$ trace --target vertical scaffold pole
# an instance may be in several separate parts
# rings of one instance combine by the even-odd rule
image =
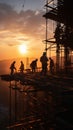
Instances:
[[[17,82],[15,80],[15,123],[17,120]]]
[[[46,44],[45,48],[46,54],[47,56],[47,35],[48,31],[47,33],[48,29],[47,31],[48,25],[48,19],[46,17]],[[48,0],[46,0],[46,15],[48,11],[47,7],[48,3]]]
[[[11,82],[10,80],[9,91],[9,127],[11,124]]]

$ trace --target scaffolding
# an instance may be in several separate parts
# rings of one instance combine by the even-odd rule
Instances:
[[[72,65],[71,63],[71,59],[73,47],[72,43],[73,41],[73,28],[72,30],[73,26],[73,22],[72,11],[73,10],[72,5],[72,0],[70,2],[66,0],[46,0],[46,4],[45,5],[46,9],[46,13],[42,16],[46,19],[46,35],[45,42],[46,40],[45,44],[46,42],[45,46],[46,45],[45,47],[46,53],[48,49],[49,50],[51,55],[53,49],[50,48],[55,48],[56,60],[56,72],[61,69],[62,69],[62,67],[64,68],[67,73],[68,68],[70,69]],[[52,20],[56,22],[56,28],[52,40],[49,38],[48,40],[48,19]],[[62,63],[62,62],[64,62],[63,66]],[[69,65],[70,67],[70,68],[68,67]]]
[[[68,118],[66,122],[65,114],[66,112],[66,115],[71,115],[72,117],[73,109],[73,74],[72,77],[63,77],[54,75],[48,76],[50,75],[45,76],[40,75],[40,73],[33,74],[29,73],[16,73],[13,75],[2,75],[1,78],[3,80],[9,82],[9,121],[6,127],[9,130],[38,130],[54,130],[59,129],[59,130],[64,128],[69,130],[72,129],[73,129],[73,121],[72,123],[73,117],[72,119],[67,116]],[[49,3],[48,0],[47,0],[46,7],[46,13],[44,16],[46,19],[46,32],[45,49],[47,53],[47,50],[53,51],[52,50],[54,47],[56,51],[56,60],[57,66],[55,67],[59,69],[60,57],[61,59],[61,64],[62,62],[62,50],[65,54],[65,63],[67,63],[67,61],[69,58],[70,53],[69,50],[72,49],[73,49],[73,45],[69,43],[66,47],[65,45],[66,44],[61,42],[62,36],[63,33],[59,32],[62,31],[59,29],[63,29],[67,32],[68,31],[66,27],[65,29],[65,25],[69,27],[72,27],[72,21],[70,25],[69,20],[68,18],[68,22],[65,18],[64,20],[64,11],[61,15],[62,10],[64,10],[64,1],[67,2],[64,0],[58,0],[56,4],[54,4],[54,0],[51,0]],[[53,39],[51,38],[48,39],[47,35],[48,31],[47,25],[48,23],[48,19],[51,19],[57,22],[57,27],[55,31],[55,36]],[[29,61],[28,57],[27,60],[27,64],[26,66],[28,70]],[[52,6],[48,5],[52,2],[53,2],[53,5]],[[61,115],[63,116],[65,117],[61,117]],[[50,10],[47,9],[50,8]],[[14,103],[13,101],[14,98]],[[55,39],[56,37],[56,41]],[[64,112],[64,116],[63,114]]]
[[[64,128],[67,128],[67,130],[73,129],[73,104],[73,89],[72,91],[73,85],[73,76],[71,77],[52,76],[46,75],[48,76],[43,76],[38,73],[36,73],[36,75],[30,73],[26,74],[16,73],[13,75],[1,75],[1,79],[4,81],[9,82],[8,88],[9,90],[9,112],[8,121],[9,121],[6,125],[7,130],[38,130],[54,130],[58,129],[60,130]],[[70,118],[67,116],[67,118],[65,118],[65,114],[66,112],[66,115],[70,115]]]

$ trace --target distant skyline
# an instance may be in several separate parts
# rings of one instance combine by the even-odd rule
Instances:
[[[42,41],[45,39],[45,18],[43,18],[43,14],[45,13],[44,4],[45,4],[45,0],[0,0],[0,60],[5,59],[15,58],[20,57],[38,57],[43,54],[42,53],[44,50],[44,46],[45,46]],[[53,31],[52,22],[53,21],[49,20],[49,37],[52,37],[53,33],[51,32]],[[26,53],[21,54],[23,53],[19,52],[19,46],[22,45],[22,44],[26,46],[27,51],[24,52]]]

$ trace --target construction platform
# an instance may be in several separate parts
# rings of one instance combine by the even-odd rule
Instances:
[[[38,130],[59,130],[57,129],[62,130],[60,129],[67,130],[73,129],[73,121],[72,123],[73,115],[73,78],[70,74],[70,76],[62,75],[50,75],[52,74],[43,75],[39,72],[35,72],[37,73],[17,73],[13,75],[5,74],[7,75],[1,75],[1,79],[7,82],[9,82],[10,86],[9,84],[10,97],[9,100],[10,100],[9,107],[9,122],[8,126],[6,126],[7,129],[14,130]],[[12,109],[12,96],[14,90],[14,116],[13,118]]]

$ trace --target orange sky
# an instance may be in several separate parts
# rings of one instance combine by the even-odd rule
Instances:
[[[22,9],[19,13],[13,9],[10,5],[0,3],[0,35],[0,60],[21,57],[25,56],[26,57],[39,57],[41,56],[43,51],[44,51],[45,46],[42,41],[45,39],[45,19],[42,17],[44,13],[43,10],[30,10],[30,9],[23,11]],[[48,33],[49,34],[48,36],[49,38],[52,37],[53,33],[53,24],[51,20],[49,20]],[[24,55],[19,52],[18,46],[20,45],[22,44],[26,45],[27,49],[27,51]]]

